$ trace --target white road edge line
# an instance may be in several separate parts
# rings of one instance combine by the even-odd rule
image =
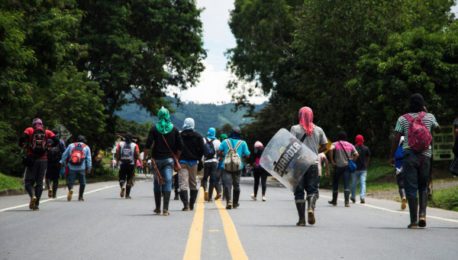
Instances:
[[[402,214],[408,215],[410,213],[403,211],[398,211],[385,208],[369,204],[365,203],[366,204],[360,204],[360,206],[362,206],[380,210],[393,213]],[[440,217],[429,215],[427,215],[427,218],[439,220],[448,222],[457,223],[458,223],[458,220]],[[320,197],[325,197],[323,198],[331,199],[331,197],[329,196],[324,195],[320,195]],[[344,201],[343,199],[339,199],[339,201]]]
[[[83,194],[89,194],[112,188],[115,187],[119,186],[117,185],[110,185],[108,186],[104,186],[104,187],[89,191],[88,191]],[[22,204],[20,205],[2,209],[0,209],[0,213],[3,212],[24,207],[28,207],[30,205],[28,204]],[[61,196],[60,196],[54,199],[48,199],[40,201],[40,204],[64,198],[68,197],[65,195]]]

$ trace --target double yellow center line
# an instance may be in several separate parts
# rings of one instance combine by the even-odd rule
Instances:
[[[204,217],[204,207],[205,209],[203,191],[202,189],[199,193],[195,209],[195,213],[191,227],[183,260],[190,260],[201,259],[201,253],[203,233]],[[227,243],[232,259],[243,260],[248,259],[248,258],[240,240],[234,224],[229,214],[223,205],[220,200],[214,202],[218,209],[222,222]]]

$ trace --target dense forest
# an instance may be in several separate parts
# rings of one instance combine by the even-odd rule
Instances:
[[[449,126],[458,113],[458,22],[450,11],[455,0],[328,0],[235,0],[235,8],[231,14],[230,27],[236,39],[237,46],[228,51],[229,66],[239,78],[229,83],[229,88],[245,87],[249,89],[236,98],[240,105],[245,105],[253,87],[271,94],[270,102],[245,129],[250,140],[256,138],[266,142],[281,127],[287,128],[296,123],[298,108],[309,105],[314,111],[316,124],[321,126],[332,140],[340,130],[346,130],[352,139],[357,134],[363,134],[370,145],[380,155],[389,148],[390,136],[398,116],[406,112],[409,95],[418,92],[424,96],[429,110],[435,114],[440,124]],[[240,86],[240,82],[249,82],[250,84]]]

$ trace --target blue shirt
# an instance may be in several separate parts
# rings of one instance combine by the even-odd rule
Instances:
[[[60,163],[64,166],[68,165],[70,171],[83,171],[92,167],[92,163],[91,152],[90,147],[86,145],[82,143],[71,143],[67,148],[63,154]],[[67,162],[67,160],[70,156],[72,151],[75,147],[75,144],[80,145],[85,145],[83,149],[85,156],[84,162],[80,165],[74,165],[70,163]]]
[[[247,143],[245,141],[236,139],[229,138],[221,142],[221,144],[219,147],[219,151],[223,151],[223,162],[225,157],[229,150],[229,147],[228,142],[231,142],[232,149],[236,147],[238,142],[242,142],[241,143],[236,151],[237,153],[241,158],[250,156],[250,151],[249,151]],[[240,170],[242,170],[244,166],[243,159],[242,162],[240,166]],[[224,169],[224,164],[223,167]]]

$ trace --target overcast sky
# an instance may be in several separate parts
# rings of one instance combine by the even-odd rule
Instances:
[[[204,39],[204,47],[207,51],[207,57],[204,63],[206,70],[201,74],[200,81],[197,86],[188,90],[181,92],[181,97],[183,101],[192,101],[198,103],[227,103],[231,101],[231,95],[226,88],[227,83],[232,76],[226,69],[227,60],[224,53],[229,49],[235,47],[235,40],[228,25],[229,17],[229,13],[234,7],[234,0],[197,0],[197,4],[199,8],[204,8],[201,17],[203,23]],[[267,97],[258,97],[251,100],[254,103],[261,103],[267,100]],[[452,10],[458,18],[458,7],[454,6]]]

